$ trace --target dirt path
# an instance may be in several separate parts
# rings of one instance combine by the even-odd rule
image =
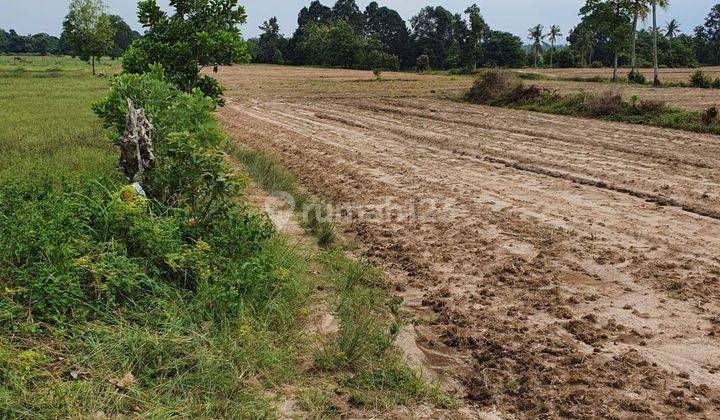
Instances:
[[[296,73],[246,69],[223,74],[231,89],[220,117],[233,139],[278,157],[301,176],[304,183],[335,204],[348,204],[341,226],[388,268],[407,307],[424,323],[415,329],[428,365],[463,382],[467,400],[481,408],[496,407],[499,412],[525,417],[547,413],[554,416],[680,416],[717,417],[720,413],[720,187],[720,137],[466,105],[435,99],[452,89],[436,90],[417,82],[397,81],[366,83],[367,89],[348,95],[337,85],[348,84],[346,72],[329,82],[325,71]],[[430,219],[369,217],[360,213],[394,204],[396,212],[412,208],[424,215],[431,200],[440,200]]]

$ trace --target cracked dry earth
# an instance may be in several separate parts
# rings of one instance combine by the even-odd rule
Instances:
[[[457,396],[477,414],[490,413],[510,417],[719,418],[720,406],[720,137],[684,132],[462,104],[446,99],[465,88],[468,81],[439,76],[391,75],[376,83],[369,72],[253,66],[222,69],[220,79],[228,87],[226,107],[219,111],[221,120],[232,140],[278,158],[299,175],[304,185],[334,204],[352,204],[339,227],[364,248],[365,254],[383,266],[412,317],[423,321],[413,331],[424,365],[458,383]],[[429,219],[359,217],[358,207],[370,208],[388,203],[434,211]],[[427,209],[429,198],[452,204],[448,207]]]

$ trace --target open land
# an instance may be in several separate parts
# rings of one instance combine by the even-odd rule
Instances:
[[[449,101],[470,85],[472,78],[389,73],[376,82],[370,72],[263,66],[222,68],[218,77],[228,89],[220,118],[233,141],[278,159],[300,176],[302,183],[332,204],[350,204],[338,225],[344,234],[360,245],[364,254],[386,269],[413,322],[409,327],[414,339],[401,345],[415,349],[426,366],[458,383],[456,395],[479,411],[521,416],[693,416],[709,418],[720,416],[720,137],[680,131],[471,105]],[[429,209],[431,218],[360,216],[361,209],[377,209],[392,203],[399,209],[423,205],[437,199],[449,206]],[[665,88],[669,105],[693,108],[685,88]],[[622,88],[625,95],[636,89],[642,99],[652,99],[650,88]]]

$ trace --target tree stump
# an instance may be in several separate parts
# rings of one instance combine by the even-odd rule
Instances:
[[[153,150],[152,137],[153,126],[147,117],[143,108],[136,109],[131,99],[127,98],[128,112],[124,133],[120,141],[121,155],[118,163],[131,182],[140,182],[144,172],[153,168],[156,160]]]

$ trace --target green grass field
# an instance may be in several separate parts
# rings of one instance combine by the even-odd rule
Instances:
[[[363,263],[351,261],[341,252],[294,244],[278,233],[262,243],[253,255],[228,259],[239,268],[229,280],[243,282],[235,303],[244,309],[229,318],[214,319],[213,304],[197,290],[172,287],[150,261],[131,255],[122,243],[135,239],[112,236],[97,230],[116,219],[141,223],[151,237],[166,240],[172,247],[177,221],[170,209],[156,208],[164,214],[134,213],[131,220],[116,211],[134,211],[131,203],[118,201],[116,190],[125,182],[116,166],[117,152],[90,106],[108,94],[109,80],[91,75],[87,65],[67,57],[58,62],[38,57],[18,67],[3,57],[0,66],[0,310],[0,418],[76,418],[97,416],[274,418],[286,397],[296,401],[298,413],[314,418],[336,417],[349,402],[357,409],[375,410],[425,401],[440,407],[453,407],[456,403],[422,380],[420,374],[406,367],[392,345],[399,308],[382,287],[382,275]],[[140,280],[157,289],[135,297],[118,295],[114,306],[88,300],[81,290],[75,295],[61,288],[80,272],[86,286],[103,289]],[[307,319],[317,307],[326,307],[337,317],[338,333],[319,337],[307,334]],[[288,188],[297,189],[295,178],[273,162],[263,166],[250,165],[251,173],[267,172],[266,178],[284,174]],[[63,312],[41,312],[43,307],[59,302]],[[219,242],[243,240],[220,235],[206,239]],[[170,257],[174,260],[196,257],[186,254]],[[76,213],[89,214],[89,219],[78,218]],[[273,269],[264,275],[260,266]]]
[[[102,173],[108,170],[113,163],[112,149],[97,118],[90,108],[91,104],[104,96],[108,90],[108,80],[94,77],[84,70],[72,69],[49,73],[29,72],[18,72],[16,67],[0,68],[0,114],[3,120],[0,126],[0,177],[12,175],[21,176],[35,176],[39,174],[61,175],[71,177]]]

